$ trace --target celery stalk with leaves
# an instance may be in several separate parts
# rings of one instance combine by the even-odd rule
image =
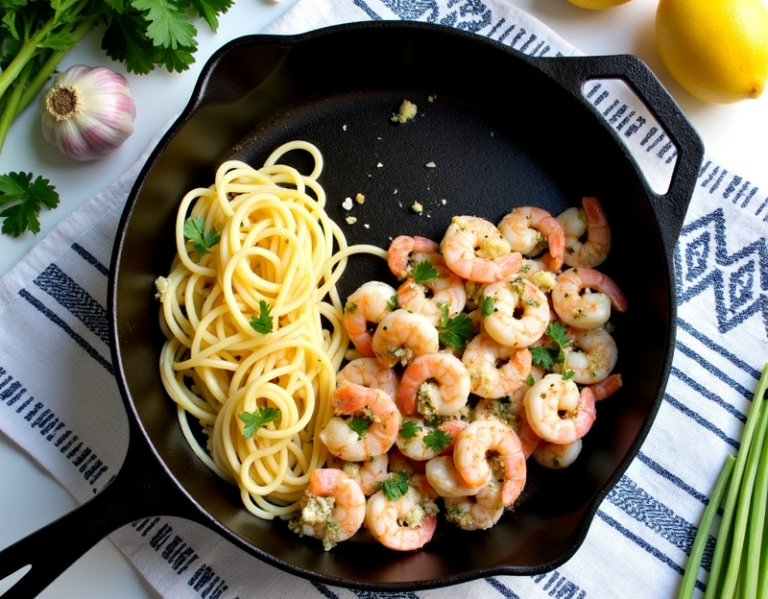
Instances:
[[[36,97],[56,71],[63,58],[87,33],[97,27],[103,32],[101,47],[109,58],[124,64],[127,71],[137,74],[146,74],[158,67],[164,67],[170,72],[183,72],[193,63],[197,48],[195,19],[200,18],[215,32],[218,28],[218,18],[230,8],[234,0],[0,0],[0,153],[9,129],[17,117]],[[54,208],[58,203],[58,196],[47,180],[29,173],[11,173],[0,176],[0,216],[3,220],[2,232],[16,237],[26,231],[38,232],[40,228],[38,217],[41,207]]]

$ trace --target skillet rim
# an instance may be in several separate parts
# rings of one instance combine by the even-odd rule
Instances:
[[[207,88],[214,80],[216,66],[233,49],[245,45],[294,46],[326,36],[350,30],[393,28],[411,30],[430,30],[495,47],[532,66],[563,87],[552,69],[542,67],[546,63],[576,64],[580,57],[531,57],[516,51],[497,41],[475,34],[436,24],[407,21],[380,21],[342,24],[293,35],[254,34],[237,38],[225,44],[210,57],[200,74],[187,105],[150,153],[131,190],[119,223],[112,255],[108,289],[108,308],[113,362],[122,400],[129,414],[132,432],[139,432],[164,470],[168,470],[153,444],[138,413],[124,372],[117,315],[119,272],[126,232],[143,187],[159,159],[174,139],[204,102]],[[551,571],[569,560],[582,545],[601,503],[636,457],[654,421],[660,407],[670,371],[675,338],[677,313],[673,266],[669,254],[669,307],[668,338],[662,372],[655,398],[641,428],[626,455],[584,511],[569,551],[564,552],[555,559],[537,566],[521,567],[499,564],[427,581],[401,583],[353,581],[320,573],[287,563],[252,545],[216,520],[214,530],[251,554],[279,568],[307,579],[346,587],[383,591],[422,590],[461,583],[491,575],[529,575]],[[574,102],[580,101],[589,107],[597,124],[609,132],[615,144],[638,176],[638,183],[651,201],[657,196],[650,188],[639,166],[618,134],[594,108],[582,98],[574,97]],[[632,56],[603,57],[631,69],[647,69],[639,58]],[[703,147],[692,129],[692,154],[703,154]],[[205,519],[212,520],[212,515],[195,503]],[[174,485],[186,492],[173,475],[168,473]],[[653,112],[654,106],[647,100],[645,105]],[[578,95],[570,90],[571,97]]]

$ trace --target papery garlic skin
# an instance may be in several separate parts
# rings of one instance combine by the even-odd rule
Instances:
[[[43,136],[51,143],[72,159],[83,161],[93,160],[104,156],[119,147],[132,133],[136,111],[127,78],[105,67],[91,67],[83,65],[74,65],[56,77],[51,88],[42,98],[40,108]]]

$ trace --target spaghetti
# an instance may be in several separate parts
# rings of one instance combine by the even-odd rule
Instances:
[[[217,170],[214,185],[189,191],[179,206],[175,230],[177,253],[168,275],[157,280],[167,341],[161,353],[160,373],[167,392],[177,405],[182,430],[195,453],[218,475],[238,485],[244,505],[253,514],[265,519],[286,518],[298,509],[312,470],[323,466],[329,454],[318,435],[333,414],[329,402],[349,340],[343,325],[343,304],[335,287],[351,255],[366,252],[386,259],[387,251],[371,245],[348,245],[341,228],[325,213],[326,195],[318,180],[323,168],[323,155],[313,144],[295,140],[276,149],[259,170],[239,161],[227,161]],[[315,163],[308,176],[279,161],[292,150],[308,151]],[[189,416],[199,421],[209,438],[203,447],[189,425]],[[189,226],[197,230],[200,239],[190,233]]]

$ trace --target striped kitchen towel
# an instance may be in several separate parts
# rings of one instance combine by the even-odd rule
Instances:
[[[768,212],[768,185],[727,165],[707,152],[675,254],[679,325],[671,375],[658,416],[636,460],[602,503],[583,546],[569,562],[549,573],[531,577],[494,577],[446,588],[398,594],[410,598],[543,598],[594,599],[606,597],[658,598],[675,596],[700,517],[726,455],[735,453],[757,379],[768,356],[768,245],[765,235]],[[127,422],[114,380],[107,335],[106,290],[112,243],[124,202],[142,162],[66,219],[0,282],[0,428],[43,465],[80,502],[97,493],[118,469],[127,446]],[[295,597],[302,599],[390,596],[328,587],[294,577],[240,552],[203,528],[180,519],[158,518],[127,525],[111,538],[162,596],[177,598]],[[403,19],[435,22],[489,36],[522,52],[536,56],[575,55],[578,51],[534,18],[498,0],[302,0],[268,29],[268,33],[297,33],[327,25],[371,19]],[[675,149],[647,111],[621,83],[598,80],[584,94],[620,133],[654,189],[664,190],[675,161]],[[705,558],[696,588],[705,586],[711,551]]]

